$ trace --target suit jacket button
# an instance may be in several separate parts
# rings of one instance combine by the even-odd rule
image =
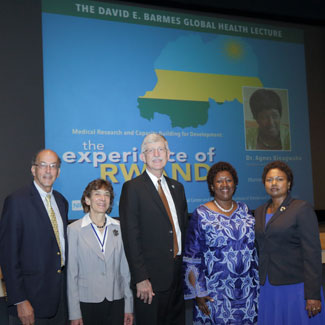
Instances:
[[[168,250],[171,252],[173,252],[173,249]]]
[[[57,253],[57,255],[61,255],[59,250]]]
[[[58,269],[57,272],[58,273],[60,274],[62,272],[61,269]]]
[[[170,230],[169,233],[172,234],[173,232],[174,231]]]

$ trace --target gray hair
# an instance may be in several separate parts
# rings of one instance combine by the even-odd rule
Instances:
[[[141,153],[144,153],[148,144],[153,143],[155,143],[161,141],[164,143],[166,149],[169,151],[168,143],[165,137],[164,136],[157,133],[149,133],[144,139],[141,146]]]

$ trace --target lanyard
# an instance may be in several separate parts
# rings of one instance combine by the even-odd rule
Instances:
[[[107,230],[108,227],[105,227],[104,237],[103,239],[103,243],[100,239],[97,232],[94,227],[92,223],[91,226],[94,232],[99,243],[101,247],[101,250],[104,254],[104,247],[106,238]]]

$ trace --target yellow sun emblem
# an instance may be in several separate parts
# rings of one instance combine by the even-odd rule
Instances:
[[[226,55],[232,59],[237,60],[241,59],[243,57],[244,53],[244,49],[241,43],[240,42],[231,40],[232,41],[227,41],[225,44],[225,49]]]

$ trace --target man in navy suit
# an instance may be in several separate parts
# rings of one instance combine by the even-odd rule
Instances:
[[[67,239],[66,229],[67,223],[68,203],[62,195],[51,188],[60,173],[60,159],[56,153],[51,150],[42,150],[33,158],[31,170],[34,179],[33,183],[13,193],[6,198],[0,223],[0,261],[6,285],[9,310],[10,324],[19,324],[66,325],[67,321],[65,258]]]
[[[182,280],[182,252],[184,244],[185,230],[188,216],[187,211],[187,205],[183,185],[178,182],[163,175],[164,168],[170,156],[168,144],[165,138],[159,134],[151,133],[144,138],[141,149],[141,158],[146,164],[146,171],[141,175],[123,184],[119,207],[122,236],[125,250],[131,274],[131,284],[134,291],[135,313],[136,323],[140,325],[180,325],[185,323],[185,313]]]

